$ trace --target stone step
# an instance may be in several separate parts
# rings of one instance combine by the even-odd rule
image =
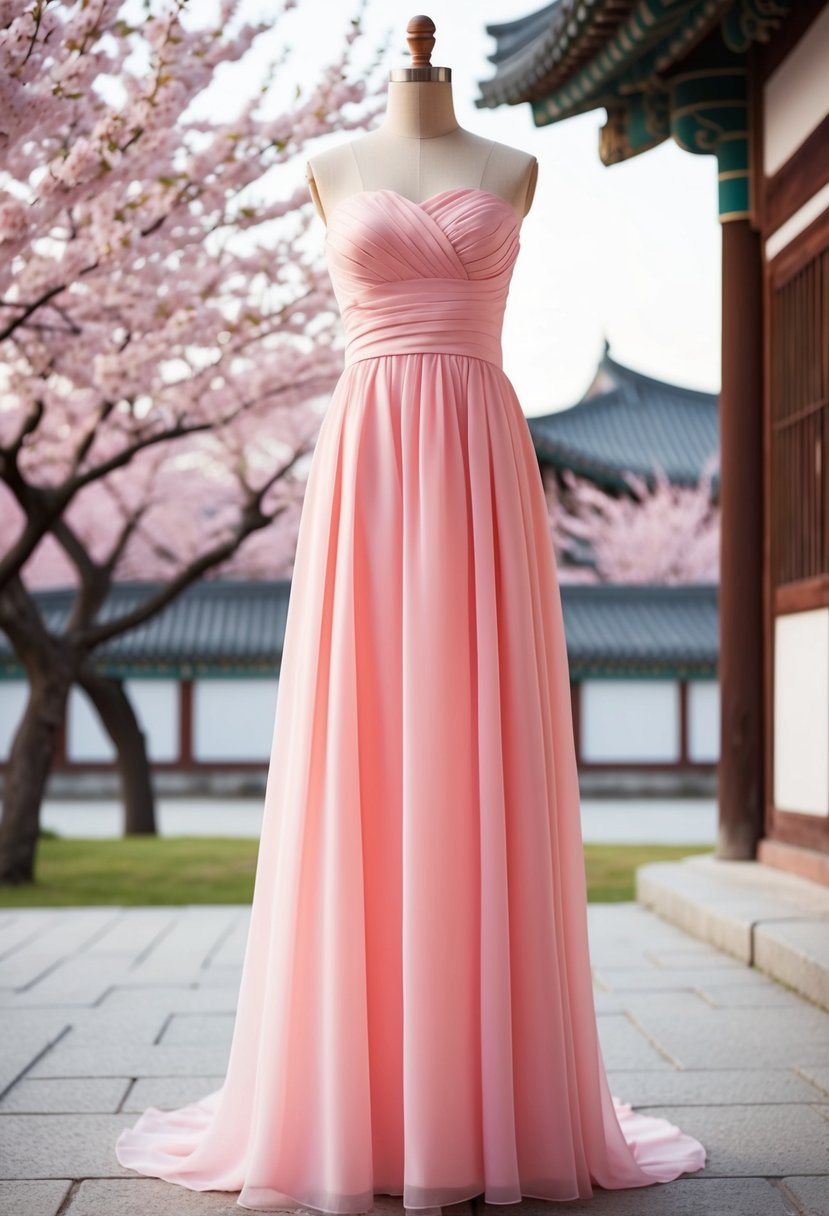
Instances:
[[[755,861],[729,861],[705,853],[672,862],[647,863],[638,868],[636,876],[636,900],[673,924],[786,985],[823,1008],[829,1010],[829,887]]]

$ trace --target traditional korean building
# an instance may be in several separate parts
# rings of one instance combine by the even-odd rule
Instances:
[[[589,385],[578,402],[566,408],[527,418],[542,473],[568,470],[586,478],[608,492],[626,492],[629,488],[624,475],[630,471],[650,481],[657,465],[675,485],[696,485],[707,460],[719,452],[718,395],[704,391],[691,389],[649,376],[612,358],[606,341],[604,352]],[[719,475],[714,471],[711,487],[712,498],[718,495]]]
[[[561,586],[570,669],[574,731],[584,791],[713,794],[719,736],[717,677],[717,586],[600,586]],[[210,581],[193,585],[150,621],[101,647],[96,668],[122,681],[144,732],[156,790],[168,793],[258,793],[264,789],[270,752],[290,586],[289,579],[266,582]],[[77,687],[71,693],[48,792],[113,796],[118,790],[113,746],[85,693]],[[27,680],[4,634],[0,633],[0,776],[28,694]],[[48,627],[61,632],[69,615],[74,591],[54,588],[34,593]],[[105,606],[105,612],[121,616],[157,589],[153,584],[117,584]]]
[[[528,104],[538,127],[604,106],[608,117],[600,135],[599,157],[608,166],[630,159],[671,138],[688,153],[716,157],[722,234],[722,385],[720,397],[720,497],[722,536],[719,606],[720,753],[718,771],[719,831],[717,854],[724,858],[754,858],[829,882],[829,299],[829,1],[813,0],[555,0],[526,18],[486,28],[495,40],[494,75],[481,83],[480,107]]]

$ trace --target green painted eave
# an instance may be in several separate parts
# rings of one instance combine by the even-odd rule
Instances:
[[[671,138],[685,151],[716,156],[718,164],[719,219],[726,222],[751,216],[751,175],[747,51],[753,41],[767,41],[789,12],[795,0],[641,0],[612,9],[588,1],[577,7],[571,0],[556,0],[545,9],[509,25],[487,27],[505,51],[491,56],[497,67],[496,76],[482,83],[481,105],[530,103],[535,125],[545,126],[604,106],[608,119],[600,134],[600,158],[607,166],[630,159]],[[568,21],[575,6],[584,20]]]
[[[259,662],[223,662],[210,658],[200,659],[189,659],[179,662],[149,661],[145,663],[113,662],[97,662],[91,664],[93,670],[103,675],[120,679],[159,679],[180,681],[201,678],[217,679],[228,678],[252,678],[273,679],[279,676],[280,666],[278,660],[264,659]],[[13,661],[0,662],[0,680],[26,679],[26,673],[23,666]]]
[[[535,125],[546,125],[601,106],[609,106],[636,93],[645,95],[693,49],[725,15],[734,0],[687,0],[683,3],[673,3],[669,0],[643,0],[591,60],[541,98],[535,98],[530,101]]]
[[[641,663],[633,664],[583,663],[575,662],[569,664],[570,680],[576,683],[591,679],[649,679],[712,681],[717,679],[716,664],[696,663],[670,665]]]

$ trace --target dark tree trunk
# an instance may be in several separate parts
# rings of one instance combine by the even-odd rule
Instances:
[[[0,626],[6,631],[27,674],[29,685],[29,700],[14,739],[6,768],[4,783],[3,814],[0,823],[0,884],[33,883],[41,803],[58,744],[59,734],[65,715],[67,699],[77,671],[76,655],[72,648],[58,643],[46,628],[33,600],[19,578],[13,577],[0,590]]]
[[[116,748],[118,769],[124,808],[124,834],[156,834],[156,826],[153,788],[144,735],[121,681],[84,668],[80,673],[79,682],[91,699]]]
[[[20,884],[33,882],[40,810],[48,777],[53,763],[71,681],[53,672],[46,678],[39,676],[30,681],[30,694],[24,715],[15,736],[6,769],[4,785],[3,814],[0,823],[0,884]]]

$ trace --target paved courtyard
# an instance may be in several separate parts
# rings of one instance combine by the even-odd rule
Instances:
[[[199,1097],[222,1082],[230,1041],[248,914],[246,907],[175,907],[0,910],[0,1213],[10,1216],[241,1216],[233,1193],[196,1192],[139,1176],[120,1166],[112,1150],[117,1134],[147,1106],[173,1107]],[[704,1171],[668,1184],[615,1192],[597,1190],[595,1199],[558,1204],[529,1200],[506,1211],[536,1216],[562,1211],[605,1216],[829,1216],[829,1015],[768,977],[680,931],[637,903],[590,906],[592,956],[601,1039],[612,1091],[639,1109],[666,1116],[703,1141],[710,1157]],[[473,1216],[494,1210],[477,1201],[444,1209],[453,1216]],[[402,1212],[401,1200],[378,1196],[374,1211],[385,1216]]]

